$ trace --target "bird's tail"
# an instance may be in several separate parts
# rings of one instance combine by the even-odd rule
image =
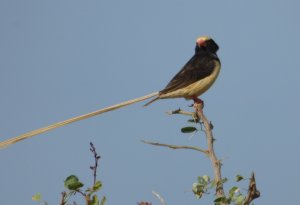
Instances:
[[[159,97],[157,97],[153,99],[144,105],[145,108],[147,106],[159,99]]]
[[[92,112],[82,115],[75,117],[59,122],[50,125],[42,128],[25,133],[13,138],[0,142],[0,148],[4,148],[19,141],[29,138],[34,136],[66,125],[71,123],[89,118],[107,112],[132,104],[154,97],[158,95],[158,91],[145,96],[137,98],[127,101],[114,105],[105,108]]]

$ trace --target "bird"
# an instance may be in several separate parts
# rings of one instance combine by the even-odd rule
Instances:
[[[78,121],[82,120],[123,107],[148,99],[154,98],[143,106],[147,106],[156,101],[161,99],[178,98],[184,98],[188,100],[192,100],[196,103],[203,103],[203,101],[198,97],[208,90],[214,83],[220,73],[221,65],[220,59],[218,58],[217,53],[219,47],[215,41],[209,36],[202,36],[196,39],[195,53],[191,58],[171,80],[164,89],[141,97],[126,101],[85,114],[52,124],[20,135],[0,142],[0,148],[4,148],[17,142],[66,125]]]

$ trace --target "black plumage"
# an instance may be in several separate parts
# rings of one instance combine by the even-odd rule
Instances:
[[[173,78],[167,85],[164,89],[160,91],[160,94],[164,94],[178,89],[183,88],[204,78],[210,75],[213,71],[216,65],[216,61],[220,62],[219,59],[216,54],[218,47],[216,43],[211,39],[210,39],[205,47],[203,46],[196,45],[195,52],[194,56],[186,63],[183,67]]]
[[[187,99],[194,99],[198,96],[205,92],[213,83],[217,77],[220,69],[220,61],[216,53],[219,48],[217,44],[211,38],[207,37],[202,37],[197,40],[195,49],[195,53],[193,56],[171,80],[164,89],[160,91],[157,97],[149,102],[145,106],[159,99],[183,97]],[[205,83],[201,83],[199,82],[205,79]]]

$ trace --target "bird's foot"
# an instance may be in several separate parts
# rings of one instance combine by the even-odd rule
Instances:
[[[192,98],[194,102],[194,107],[196,103],[197,104],[200,104],[202,107],[203,109],[204,105],[204,101],[199,98],[196,96],[195,96]]]

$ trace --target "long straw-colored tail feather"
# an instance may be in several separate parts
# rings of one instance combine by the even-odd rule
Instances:
[[[79,116],[62,121],[36,130],[28,132],[13,138],[0,142],[0,148],[4,148],[19,141],[29,138],[34,136],[63,126],[71,123],[89,118],[110,111],[129,105],[135,103],[154,97],[158,95],[158,91],[145,96],[134,99],[127,101],[111,106],[92,112]]]

